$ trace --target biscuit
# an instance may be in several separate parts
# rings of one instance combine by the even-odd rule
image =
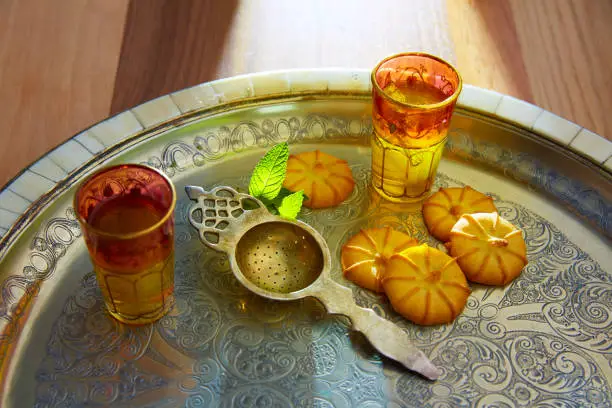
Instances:
[[[517,277],[527,263],[526,252],[526,245],[520,229],[516,227],[497,213],[478,213],[463,215],[451,230],[449,246],[451,256],[457,257],[457,262],[470,281],[488,285],[505,285]]]
[[[377,292],[383,292],[381,279],[385,271],[388,259],[395,254],[417,244],[416,240],[405,234],[388,227],[384,228],[374,228],[362,230],[347,241],[341,249],[341,262],[344,276],[358,285],[364,288]]]
[[[287,164],[287,171],[283,186],[293,192],[302,190],[308,198],[303,204],[309,208],[324,208],[336,206],[350,196],[355,184],[351,171],[346,161],[317,150],[289,156]]]
[[[423,325],[430,325],[448,323],[454,320],[462,311],[467,301],[470,291],[465,276],[454,259],[441,251],[424,244],[407,249],[400,254],[393,255],[388,262],[385,274],[382,279],[382,286],[391,303],[394,310],[412,322]]]
[[[461,188],[454,187],[450,188],[441,188],[435,193],[430,196],[423,204],[422,210],[425,223],[431,235],[444,242],[448,241],[450,232],[454,225],[463,214],[482,212],[496,212],[497,210],[493,203],[492,198],[477,191],[468,186]]]

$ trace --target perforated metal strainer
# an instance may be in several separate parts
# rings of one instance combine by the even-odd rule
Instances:
[[[351,319],[354,329],[362,332],[379,352],[430,379],[436,379],[441,372],[423,353],[414,346],[404,331],[393,323],[380,317],[372,310],[359,307],[354,303],[351,290],[333,281],[330,277],[331,262],[329,249],[323,237],[309,225],[300,221],[291,221],[272,215],[259,200],[224,186],[215,188],[208,192],[198,186],[186,186],[186,192],[190,199],[195,201],[188,211],[189,222],[198,230],[200,239],[211,248],[227,253],[235,277],[247,288],[258,295],[274,300],[293,300],[310,296],[319,299],[330,313],[345,315]]]

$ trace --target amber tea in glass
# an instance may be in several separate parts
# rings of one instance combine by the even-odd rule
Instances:
[[[172,183],[165,175],[155,169],[143,165],[127,164],[102,169],[85,180],[75,195],[74,205],[93,264],[106,306],[110,314],[118,320],[128,324],[145,324],[153,322],[164,316],[174,302],[174,212],[176,196]]]
[[[452,66],[438,57],[422,53],[405,53],[386,58],[377,65],[372,72],[373,96],[373,122],[374,134],[372,138],[372,187],[385,199],[395,202],[412,202],[424,199],[431,189],[444,148],[454,107],[462,86],[461,78]]]

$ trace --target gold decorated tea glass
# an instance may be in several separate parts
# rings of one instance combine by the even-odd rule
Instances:
[[[461,77],[452,65],[435,56],[423,53],[405,53],[388,57],[379,63],[372,72],[371,77],[373,88],[373,122],[374,134],[372,138],[372,187],[385,199],[395,202],[411,202],[423,200],[428,194],[434,182],[439,162],[444,150],[451,118],[457,99],[462,87]]]
[[[174,213],[176,194],[172,183],[164,174],[153,168],[137,164],[128,164],[104,168],[87,178],[80,186],[74,198],[74,205],[103,296],[106,307],[112,316],[122,322],[130,324],[147,324],[157,320],[167,313],[174,301]]]

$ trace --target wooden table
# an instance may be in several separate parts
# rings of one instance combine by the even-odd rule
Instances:
[[[455,62],[466,83],[496,90],[534,103],[612,139],[612,46],[612,0],[218,0],[0,0],[0,186],[14,176],[18,171],[56,145],[101,119],[160,95],[212,79],[263,70],[320,67],[347,67],[370,68],[386,55],[408,50],[425,50]]]

